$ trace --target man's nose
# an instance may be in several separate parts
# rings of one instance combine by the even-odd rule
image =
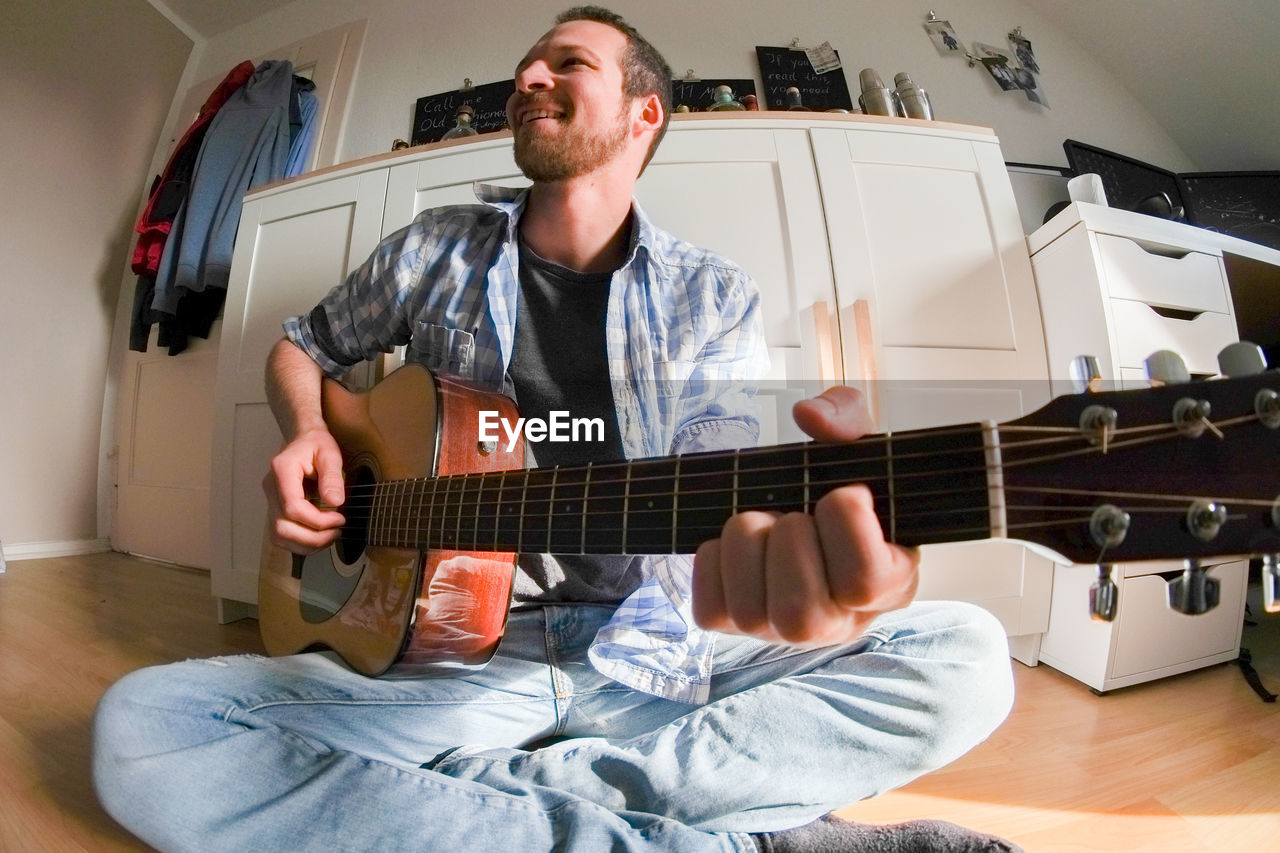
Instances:
[[[552,84],[550,70],[547,64],[542,59],[527,64],[516,76],[516,87],[518,91],[526,93],[542,89],[550,88]]]

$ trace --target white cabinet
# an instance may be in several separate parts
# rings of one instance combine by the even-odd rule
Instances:
[[[1181,355],[1193,376],[1209,377],[1218,374],[1216,353],[1237,338],[1235,316],[1221,252],[1208,243],[1200,229],[1125,212],[1076,203],[1028,238],[1044,316],[1051,375],[1055,394],[1073,393],[1069,363],[1080,354],[1097,357],[1102,378],[1118,387],[1147,387],[1144,359],[1156,350],[1169,349]],[[1116,620],[1109,623],[1091,620],[1088,605],[1089,586],[1099,577],[1096,566],[1060,567],[1054,574],[1052,611],[1040,654],[1043,661],[1100,691],[1131,685],[1234,658],[1238,654],[1248,563],[1234,560],[1213,568],[1210,574],[1221,582],[1219,607],[1204,615],[1186,616],[1167,606],[1167,581],[1181,570],[1177,563],[1155,562],[1115,566],[1112,573],[1119,592]]]
[[[896,429],[1021,415],[1048,399],[1045,352],[1034,284],[1009,180],[994,136],[987,128],[864,117],[740,115],[677,119],[636,188],[637,200],[657,225],[740,263],[759,283],[773,372],[763,389],[765,443],[801,439],[788,414],[792,402],[842,380],[864,385],[876,404],[882,427]],[[215,532],[223,553],[214,571],[216,596],[254,602],[263,501],[258,484],[278,437],[261,393],[263,360],[284,316],[305,310],[371,250],[378,236],[393,232],[426,207],[473,201],[473,180],[522,186],[506,134],[378,158],[249,195],[233,270],[219,375]],[[1037,638],[1047,625],[1051,566],[1014,542],[931,547],[925,556],[920,595],[976,600],[997,614],[1013,637]],[[1034,664],[1034,644],[1018,654]]]

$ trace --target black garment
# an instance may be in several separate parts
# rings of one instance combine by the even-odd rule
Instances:
[[[539,467],[572,466],[623,460],[624,456],[611,387],[605,345],[605,322],[611,273],[582,274],[540,258],[520,241],[520,289],[513,349],[508,374],[513,383],[521,416],[549,421],[553,411],[567,412],[567,418],[600,419],[604,424],[603,441],[551,442],[525,442]],[[514,592],[516,603],[566,602],[612,604],[620,603],[640,582],[641,558],[621,556],[553,557],[542,554],[523,554],[519,557]]]

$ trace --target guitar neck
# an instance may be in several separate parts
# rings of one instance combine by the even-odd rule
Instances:
[[[994,467],[987,446],[994,446],[993,427],[971,425],[871,436],[850,444],[801,443],[736,451],[722,451],[574,467],[531,469],[381,482],[372,487],[367,530],[369,544],[391,547],[562,554],[691,554],[702,542],[716,537],[731,514],[749,510],[811,513],[816,503],[831,490],[854,482],[869,486],[886,539],[906,546],[992,537],[993,533],[992,494],[1000,494],[998,457]]]

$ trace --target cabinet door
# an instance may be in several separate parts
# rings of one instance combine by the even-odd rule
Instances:
[[[441,149],[422,159],[392,167],[388,181],[386,204],[382,228],[384,237],[406,225],[421,211],[446,205],[478,203],[472,187],[477,181],[505,186],[523,187],[529,184],[515,164],[512,154],[512,140],[509,136],[494,140],[468,141],[455,146]]]
[[[637,200],[655,224],[687,241],[722,254],[745,269],[756,281],[760,289],[767,344],[771,359],[771,374],[761,387],[762,445],[804,439],[789,417],[793,402],[840,380],[838,361],[839,333],[834,327],[834,289],[820,194],[806,130],[795,129],[689,128],[673,125],[635,190]]]
[[[260,484],[270,461],[282,439],[266,401],[263,371],[269,350],[282,335],[281,322],[287,317],[305,312],[370,254],[380,237],[387,173],[384,169],[295,188],[247,201],[241,218],[224,315],[216,391],[211,512],[213,552],[212,587],[216,598],[254,604],[266,507]]]
[[[1003,420],[1020,415],[1048,400],[1048,372],[1037,297],[1025,240],[1008,176],[995,140],[870,128],[857,130],[813,129],[811,134],[823,195],[839,304],[846,378],[877,380],[868,387],[881,428],[904,429],[981,418]]]

